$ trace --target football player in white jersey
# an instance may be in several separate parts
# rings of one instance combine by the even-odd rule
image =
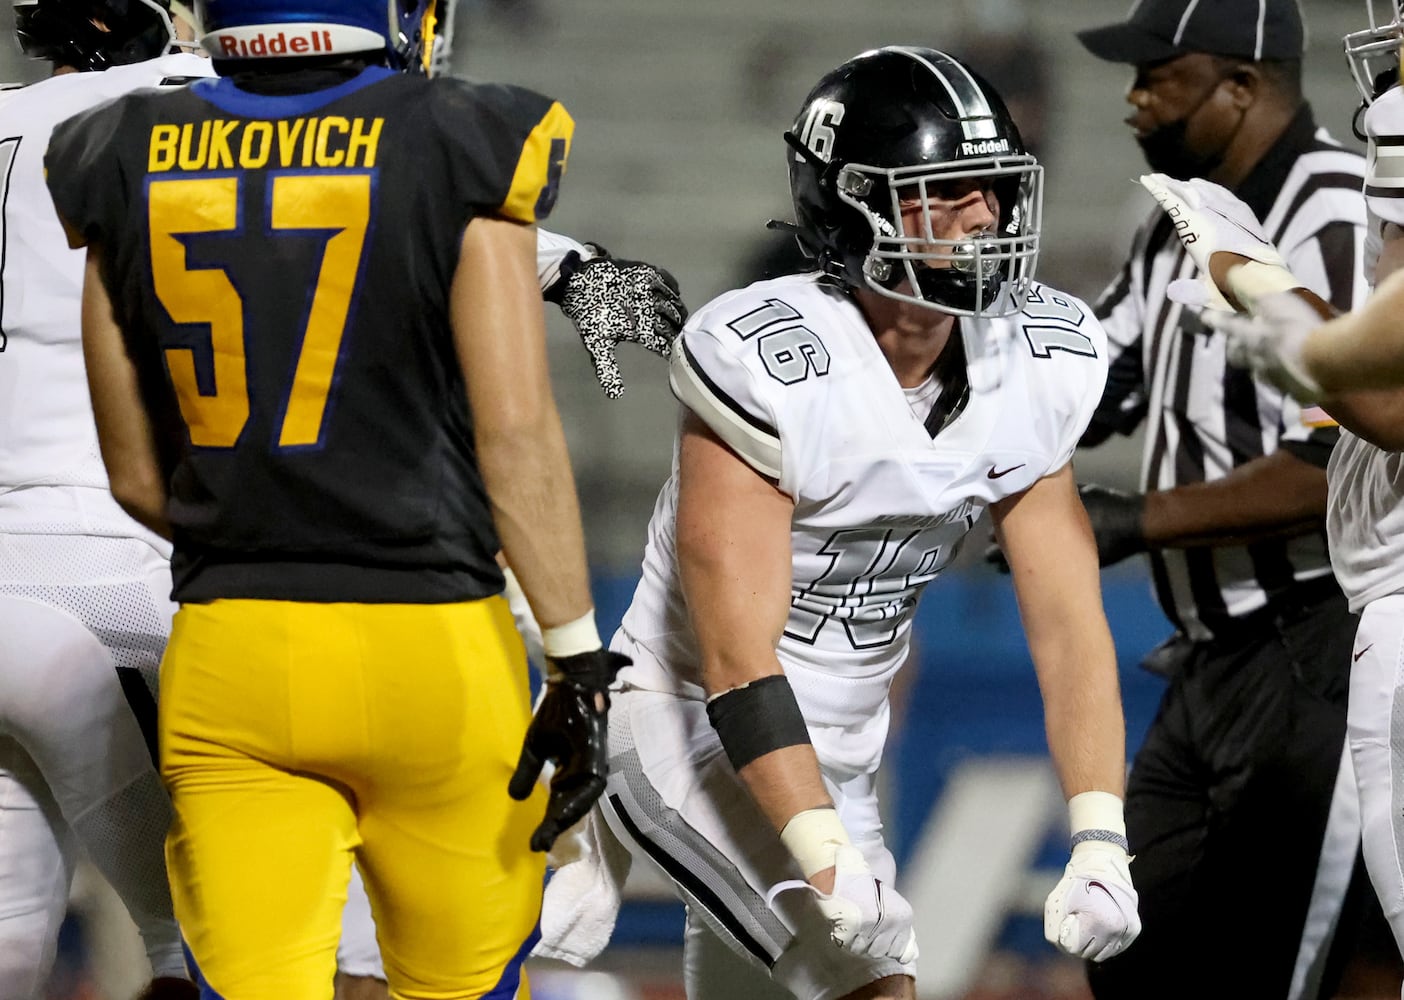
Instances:
[[[1158,178],[1147,185],[1177,221],[1177,231],[1208,268],[1221,301],[1202,313],[1205,322],[1227,335],[1230,357],[1272,380],[1303,402],[1319,403],[1344,429],[1328,465],[1328,537],[1333,568],[1354,613],[1359,613],[1348,702],[1348,737],[1359,790],[1365,863],[1402,955],[1404,946],[1404,826],[1398,807],[1404,784],[1398,763],[1404,740],[1404,552],[1404,328],[1398,319],[1404,304],[1404,118],[1404,87],[1400,87],[1399,54],[1404,32],[1404,7],[1390,0],[1384,17],[1367,1],[1372,27],[1344,37],[1352,73],[1362,94],[1368,158],[1364,192],[1368,216],[1365,263],[1366,278],[1376,290],[1360,309],[1322,324],[1332,309],[1287,272],[1264,237],[1245,233],[1243,207],[1224,189],[1195,182],[1193,187]],[[1197,293],[1181,289],[1181,297],[1192,301]]]
[[[168,544],[131,520],[111,498],[98,448],[81,356],[79,314],[84,257],[70,251],[43,184],[42,157],[55,124],[123,92],[203,71],[204,59],[176,51],[178,25],[166,0],[27,0],[15,3],[18,36],[25,54],[54,63],[52,77],[0,96],[0,194],[4,243],[0,321],[0,623],[0,894],[0,995],[8,1000],[43,995],[78,853],[84,850],[117,891],[140,929],[154,976],[147,997],[192,997],[167,882],[162,845],[171,809],[152,762],[156,671],[171,617]]]
[[[674,345],[670,383],[684,407],[673,467],[650,524],[641,582],[611,646],[631,656],[610,716],[611,773],[601,812],[616,837],[669,876],[688,908],[684,979],[691,999],[913,997],[916,954],[911,908],[894,887],[896,864],[881,835],[875,778],[888,732],[890,683],[907,656],[919,593],[944,568],[987,507],[1006,548],[1044,703],[1049,745],[1070,808],[1072,860],[1047,902],[1044,932],[1063,951],[1099,961],[1124,949],[1140,931],[1122,821],[1125,739],[1113,646],[1102,609],[1096,550],[1069,461],[1106,380],[1105,335],[1086,304],[1032,280],[1039,239],[1042,178],[997,93],[959,61],[937,50],[894,47],[864,53],[827,74],[808,96],[787,138],[797,237],[817,269],[723,294],[694,316]]]

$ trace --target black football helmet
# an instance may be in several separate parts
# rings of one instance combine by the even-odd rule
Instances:
[[[85,71],[99,71],[114,66],[146,61],[170,51],[177,43],[168,0],[17,0],[14,4],[17,38],[24,55]]]
[[[1364,0],[1370,27],[1346,34],[1343,40],[1353,79],[1364,101],[1368,105],[1390,87],[1400,82],[1400,63],[1401,25],[1404,21],[1404,0]]]
[[[785,140],[791,147],[789,173],[799,244],[820,270],[847,285],[964,316],[1005,316],[1020,309],[1030,286],[1038,255],[1042,204],[1042,168],[1025,149],[1017,128],[996,91],[961,61],[934,49],[892,46],[865,52],[828,73],[811,91]],[[927,203],[947,182],[972,180],[990,187],[999,203],[995,230],[956,240],[934,238]],[[905,232],[900,202],[919,197],[923,206],[921,231]]]

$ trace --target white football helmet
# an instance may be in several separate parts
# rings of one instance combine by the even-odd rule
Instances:
[[[1391,86],[1399,82],[1399,51],[1401,36],[1401,11],[1404,7],[1404,0],[1364,0],[1371,27],[1346,34],[1343,40],[1346,54],[1354,81],[1366,104],[1370,103]]]

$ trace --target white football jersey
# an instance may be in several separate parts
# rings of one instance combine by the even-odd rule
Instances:
[[[4,505],[4,528],[88,531],[146,536],[105,494],[108,484],[98,447],[82,356],[80,320],[85,253],[70,249],[45,184],[42,160],[53,128],[64,119],[133,90],[157,85],[166,79],[212,75],[209,60],[183,53],[100,72],[68,73],[0,94],[0,303],[0,494],[30,487]],[[103,491],[78,504],[90,513],[77,522],[51,508],[49,498],[71,513],[74,501],[33,487],[92,488]]]
[[[920,593],[951,560],[987,505],[1023,490],[1068,463],[1102,393],[1107,371],[1104,331],[1088,306],[1072,296],[1037,285],[1025,310],[1011,317],[976,321],[1005,346],[1001,386],[976,394],[934,439],[924,423],[933,395],[903,390],[862,314],[848,294],[808,274],[757,283],[714,300],[691,319],[674,345],[671,378],[674,394],[744,459],[796,501],[792,523],[793,580],[789,618],[777,651],[808,722],[813,727],[864,727],[866,754],[878,755],[885,735],[889,684],[908,654],[913,616]],[[621,676],[634,686],[702,698],[696,640],[688,622],[675,555],[676,456],[673,473],[661,492],[649,528],[641,581],[622,623],[622,636],[648,652]]]
[[[1356,613],[1372,600],[1404,590],[1404,455],[1384,451],[1343,429],[1328,466],[1328,481],[1331,501],[1328,508],[1328,536],[1333,570]],[[1382,241],[1382,229],[1388,221],[1404,226],[1404,88],[1393,87],[1370,105],[1364,120],[1368,143],[1365,195],[1367,208],[1366,277],[1373,287]]]
[[[591,253],[585,246],[572,238],[538,228],[537,237],[537,262],[539,283],[544,293],[560,278],[560,270],[563,259],[572,251],[578,253],[582,259],[590,259]]]

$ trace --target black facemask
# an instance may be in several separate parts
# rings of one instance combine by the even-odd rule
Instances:
[[[1136,139],[1151,170],[1179,180],[1186,180],[1197,177],[1204,178],[1222,163],[1231,136],[1216,150],[1205,153],[1191,150],[1186,136],[1189,121],[1212,97],[1225,77],[1220,77],[1195,105],[1179,118],[1161,125],[1145,135]]]

